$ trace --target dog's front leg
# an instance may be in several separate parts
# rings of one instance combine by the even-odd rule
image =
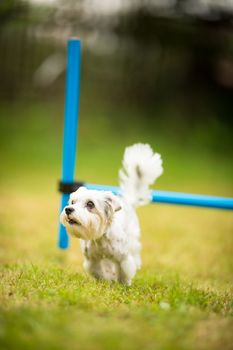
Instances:
[[[120,274],[120,282],[129,286],[131,285],[132,280],[136,273],[137,267],[135,259],[130,255],[125,258],[125,259],[121,261],[120,266],[121,269]]]

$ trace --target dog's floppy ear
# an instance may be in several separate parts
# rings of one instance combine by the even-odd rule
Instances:
[[[118,196],[114,195],[113,193],[109,191],[110,192],[106,192],[105,196],[105,200],[110,204],[113,209],[114,212],[121,210],[120,200]]]

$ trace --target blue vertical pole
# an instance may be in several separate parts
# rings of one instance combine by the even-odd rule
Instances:
[[[72,183],[74,179],[76,152],[78,121],[79,98],[80,72],[81,48],[80,40],[74,38],[68,39],[67,52],[67,62],[66,85],[65,104],[64,125],[63,148],[62,178],[62,183]],[[59,232],[58,244],[61,249],[66,249],[69,244],[69,238],[65,229],[60,223]],[[69,198],[69,194],[62,194],[61,205],[61,212],[67,204]]]

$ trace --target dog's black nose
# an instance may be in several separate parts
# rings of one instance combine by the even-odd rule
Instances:
[[[74,210],[72,207],[67,207],[66,206],[65,211],[67,215],[71,214]]]

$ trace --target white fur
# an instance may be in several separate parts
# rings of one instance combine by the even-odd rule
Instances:
[[[104,191],[89,190],[82,186],[75,192],[70,195],[69,205],[65,207],[61,214],[60,220],[70,234],[80,238],[81,248],[84,255],[84,269],[94,277],[109,280],[119,281],[125,284],[130,285],[133,278],[141,265],[140,251],[141,247],[140,240],[140,229],[138,219],[134,208],[140,205],[147,204],[150,200],[151,194],[149,187],[163,171],[161,158],[158,153],[154,153],[148,144],[137,144],[126,148],[123,160],[123,168],[119,172],[122,196],[116,196],[110,192]],[[70,214],[66,213],[67,208],[73,210]],[[91,201],[94,205],[93,209]]]

